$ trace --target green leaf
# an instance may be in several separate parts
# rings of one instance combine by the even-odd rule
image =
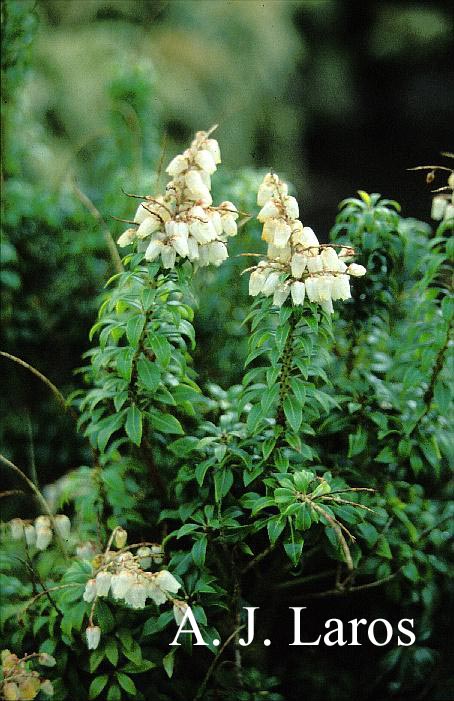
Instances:
[[[261,399],[261,405],[264,415],[267,415],[273,405],[277,402],[279,395],[279,385],[277,384],[267,389],[263,393]]]
[[[260,421],[263,417],[263,412],[261,406],[257,404],[250,409],[247,419],[247,424],[246,422],[248,433],[252,435],[257,432],[257,429]]]
[[[159,385],[161,376],[158,366],[145,358],[140,358],[137,365],[138,375],[140,381],[145,388],[151,392],[155,392]]]
[[[142,437],[142,414],[135,404],[129,407],[127,411],[125,427],[127,435],[134,444],[140,446]]]
[[[121,701],[121,691],[120,687],[116,684],[114,682],[109,688],[107,696],[107,701]]]
[[[301,406],[296,398],[292,395],[289,394],[285,397],[283,405],[284,411],[285,416],[291,427],[297,433],[301,425],[302,419],[302,410]]]
[[[183,435],[184,431],[178,419],[171,415],[166,413],[158,412],[149,414],[151,424],[154,429],[163,433],[176,434]]]
[[[169,678],[173,676],[175,656],[175,650],[173,650],[167,654],[163,659],[163,666]]]
[[[312,523],[311,518],[311,513],[309,508],[307,504],[301,504],[296,514],[296,528],[301,531],[309,529]]]
[[[286,523],[285,518],[275,517],[268,521],[267,530],[270,542],[273,546],[275,544],[285,527]]]
[[[387,559],[392,559],[393,557],[388,541],[384,535],[380,535],[377,542],[377,546],[376,550],[377,554]]]
[[[301,557],[304,542],[302,539],[298,542],[289,542],[284,544],[284,548],[287,555],[292,562],[296,567]]]
[[[105,645],[105,653],[107,658],[115,668],[117,665],[119,656],[117,644],[114,638],[111,637],[106,640]]]
[[[216,470],[214,475],[215,495],[215,499],[217,503],[229,492],[231,487],[233,483],[233,475],[231,469],[224,468],[220,470]]]
[[[168,341],[163,336],[153,333],[149,333],[149,342],[152,350],[156,356],[157,360],[162,367],[166,368],[170,361],[172,353],[172,347]]]
[[[94,678],[90,685],[89,690],[89,700],[94,699],[98,697],[105,687],[107,683],[109,678],[107,674],[103,674],[98,676]]]
[[[122,348],[118,353],[116,357],[116,363],[118,374],[124,379],[128,382],[131,380],[132,364],[134,356],[134,349],[129,347],[125,348]]]
[[[131,346],[136,347],[138,344],[144,327],[145,321],[145,317],[142,315],[135,315],[128,320],[126,327],[126,332],[127,338]]]
[[[136,688],[134,683],[132,679],[127,675],[122,672],[116,672],[116,676],[121,687],[128,693],[132,695],[136,695]]]
[[[304,382],[301,378],[297,377],[290,377],[290,386],[298,402],[301,406],[304,405],[305,400],[306,396],[306,386]]]
[[[207,545],[207,537],[203,535],[200,539],[195,542],[193,546],[191,551],[194,562],[198,567],[203,567],[205,561]]]

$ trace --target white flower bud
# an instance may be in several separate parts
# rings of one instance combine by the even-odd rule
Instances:
[[[272,218],[266,220],[263,226],[262,234],[261,238],[270,244],[274,244],[274,238],[276,227],[279,221],[278,219]]]
[[[123,232],[117,240],[117,245],[121,248],[125,247],[131,244],[134,240],[136,236],[136,229],[130,228]]]
[[[191,235],[188,239],[188,257],[190,261],[198,260],[199,256],[199,249],[197,241]]]
[[[116,548],[121,549],[126,545],[127,539],[127,531],[121,527],[117,527],[115,531],[114,539],[114,543]]]
[[[291,286],[291,292],[292,300],[295,305],[303,305],[305,297],[305,286],[304,282],[296,281]]]
[[[90,603],[96,598],[97,592],[97,580],[93,578],[87,581],[84,592],[83,596],[83,600]]]
[[[305,281],[306,294],[310,302],[319,302],[318,293],[317,278],[313,277],[308,277]]]
[[[299,215],[299,208],[298,203],[295,197],[291,196],[283,197],[284,201],[285,210],[288,217],[292,219],[298,219]]]
[[[332,247],[328,247],[321,250],[320,256],[322,260],[323,269],[329,271],[334,272],[338,271],[339,260],[336,251]]]
[[[307,268],[309,272],[314,273],[323,271],[323,263],[321,255],[316,255],[307,259]]]
[[[285,248],[290,238],[291,232],[290,226],[283,220],[279,219],[276,224],[274,236],[274,245],[278,248]]]
[[[156,574],[156,582],[160,588],[164,590],[172,593],[176,593],[182,586],[170,572],[166,570],[162,570]]]
[[[454,171],[449,175],[448,180],[448,187],[454,190]]]
[[[432,219],[437,220],[437,221],[442,220],[446,209],[447,201],[444,197],[440,196],[435,196],[432,201],[432,206],[431,215]]]
[[[150,568],[152,561],[152,551],[150,547],[142,546],[137,551],[137,555],[139,558],[139,563],[141,568],[145,570]]]
[[[334,310],[331,298],[328,299],[321,302],[321,306],[324,311],[330,314],[331,314],[335,311]]]
[[[144,582],[139,581],[135,581],[128,590],[125,595],[125,603],[135,609],[142,609],[146,606],[147,591],[147,587]]]
[[[308,258],[302,254],[296,253],[292,256],[291,263],[291,273],[294,278],[301,278],[302,275],[306,267]]]
[[[213,158],[215,164],[221,163],[221,157],[219,145],[216,139],[211,138],[207,139],[204,145],[207,151],[209,151]]]
[[[208,245],[200,245],[199,247],[199,251],[198,266],[200,267],[204,267],[210,265]]]
[[[76,556],[84,560],[90,560],[94,557],[97,552],[95,546],[92,542],[88,541],[81,544],[76,547]]]
[[[135,214],[134,218],[134,222],[141,224],[144,220],[150,216],[150,215],[149,211],[144,207],[149,207],[148,203],[146,202],[142,202],[138,207]]]
[[[97,596],[107,596],[109,592],[110,587],[112,578],[112,573],[105,571],[100,571],[96,576],[96,592]]]
[[[188,160],[182,155],[176,155],[171,161],[167,167],[166,172],[172,177],[177,176],[181,173],[188,168]]]
[[[30,547],[32,547],[36,545],[36,531],[33,525],[32,524],[28,524],[24,526],[24,532],[26,544]]]
[[[221,217],[226,216],[233,217],[235,221],[238,219],[239,215],[237,207],[230,201],[223,201],[219,206]]]
[[[251,274],[249,280],[249,295],[253,296],[257,296],[262,290],[267,277],[265,272],[260,270],[254,270]]]
[[[111,590],[113,598],[118,599],[124,598],[126,593],[135,581],[134,575],[130,571],[126,570],[122,570],[117,574],[112,575],[111,582]]]
[[[275,200],[268,200],[262,208],[257,216],[258,221],[264,223],[267,219],[274,218],[279,218],[280,214],[279,210],[274,201]]]
[[[41,682],[40,691],[44,693],[45,695],[49,696],[53,696],[54,694],[54,688],[51,681],[48,679],[46,679]]]
[[[355,277],[359,277],[365,275],[367,271],[365,267],[364,266],[353,263],[348,266],[347,270],[348,274],[349,274]]]
[[[351,298],[350,285],[349,275],[342,274],[335,277],[332,285],[332,289],[331,294],[333,300],[346,300]]]
[[[278,262],[286,263],[290,261],[292,253],[290,245],[283,248],[279,248],[274,245],[270,243],[268,247],[267,253],[267,257],[271,260],[280,261]]]
[[[88,626],[86,630],[86,634],[87,646],[89,650],[95,650],[98,646],[100,641],[101,635],[101,630],[99,626]]]
[[[162,224],[158,217],[149,215],[140,225],[137,230],[137,237],[140,239],[146,238],[161,228]]]
[[[223,233],[230,237],[236,236],[237,232],[237,225],[235,219],[233,215],[225,215],[221,217]]]
[[[331,300],[331,292],[334,280],[334,276],[330,275],[322,275],[317,280],[318,293],[319,301],[323,302]]]
[[[21,540],[24,536],[24,529],[25,525],[21,518],[15,518],[10,521],[10,528],[11,536],[13,540]]]
[[[186,174],[185,179],[186,185],[192,196],[196,199],[201,199],[207,201],[209,200],[211,205],[211,196],[209,190],[203,181],[200,171],[191,170]]]
[[[54,667],[56,664],[56,660],[53,656],[49,654],[44,652],[45,653],[40,653],[39,656],[38,660],[40,665],[48,667]]]
[[[174,267],[176,259],[176,250],[172,246],[164,245],[161,250],[161,256],[162,264],[165,269],[170,269]]]
[[[145,252],[145,259],[150,262],[156,260],[160,255],[164,245],[162,241],[158,240],[152,240],[149,244]]]
[[[221,236],[223,232],[223,226],[221,216],[219,212],[215,210],[211,212],[210,212],[208,216],[209,220],[211,223],[216,233],[216,235]]]
[[[302,244],[303,240],[303,233],[304,227],[300,220],[298,219],[291,223],[291,227],[292,231],[291,237],[293,245]]]
[[[290,287],[287,285],[279,285],[276,289],[273,296],[273,305],[281,307],[284,303],[288,297],[290,293]]]
[[[71,521],[66,515],[62,514],[56,515],[54,520],[55,522],[55,527],[58,534],[65,541],[69,540],[71,527]]]
[[[209,262],[217,267],[221,265],[224,260],[228,258],[228,253],[225,244],[219,241],[213,241],[207,245],[208,251],[208,258]]]
[[[338,272],[342,273],[346,272],[347,268],[347,266],[344,262],[344,261],[339,258],[338,259]]]
[[[277,272],[271,272],[267,277],[265,282],[263,286],[262,292],[265,296],[269,296],[274,293],[279,283],[280,274]]]
[[[188,241],[187,237],[178,235],[174,237],[171,242],[171,244],[175,250],[181,257],[187,257],[189,252]],[[168,267],[173,267],[172,265]]]
[[[50,527],[41,527],[36,527],[36,548],[40,550],[45,550],[51,542],[53,535],[52,531]]]
[[[216,171],[216,164],[212,154],[209,150],[204,149],[197,152],[195,159],[196,164],[204,171],[210,175]]]
[[[302,231],[301,238],[301,245],[306,248],[309,248],[308,255],[317,255],[318,251],[317,247],[319,246],[319,241],[312,228],[305,226]]]
[[[184,601],[173,599],[173,612],[175,621],[177,625],[180,625],[183,620],[185,615],[188,608],[188,604]]]
[[[51,527],[51,521],[49,517],[44,515],[41,515],[36,518],[34,522],[35,528],[38,528],[37,529],[42,527],[49,528]]]

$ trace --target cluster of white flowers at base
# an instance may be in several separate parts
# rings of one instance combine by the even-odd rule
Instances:
[[[448,178],[447,185],[441,189],[445,192],[435,196],[432,201],[432,205],[431,218],[437,221],[443,221],[454,220],[454,172],[451,172]]]
[[[54,526],[58,534],[64,541],[68,541],[70,536],[71,524],[70,520],[65,514],[58,514],[53,519],[53,523],[48,516],[42,515],[37,517],[34,522],[17,518],[10,520],[10,526],[11,536],[13,540],[25,540],[28,547],[35,547],[39,550],[44,550],[49,546],[52,541],[54,536],[53,527]]]
[[[351,298],[350,285],[350,276],[357,277],[365,274],[367,269],[354,263],[346,264],[355,251],[342,245],[338,253],[332,245],[320,244],[313,230],[309,227],[303,225],[299,218],[299,208],[296,199],[288,194],[288,186],[273,173],[268,173],[260,185],[256,202],[262,207],[257,218],[263,225],[262,237],[268,244],[267,259],[262,261],[252,269],[249,282],[249,295],[254,296],[261,294],[273,297],[273,304],[281,307],[290,296],[294,305],[303,305],[306,297],[311,302],[317,303],[330,314],[334,311],[332,302],[336,300],[345,300]]]
[[[221,160],[218,142],[209,136],[213,129],[208,132],[197,132],[191,146],[182,153],[171,160],[166,171],[172,178],[167,185],[165,195],[156,197],[146,196],[137,209],[134,219],[135,228],[129,228],[120,236],[117,242],[121,248],[137,241],[139,252],[145,252],[145,260],[152,261],[160,258],[163,268],[170,269],[174,267],[178,259],[188,259],[199,267],[211,265],[219,266],[228,256],[226,243],[229,237],[237,235],[238,210],[232,202],[226,200],[217,206],[213,206],[211,191],[211,177]]]

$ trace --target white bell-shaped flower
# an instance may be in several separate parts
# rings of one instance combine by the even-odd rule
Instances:
[[[283,219],[279,219],[276,224],[274,236],[274,244],[277,248],[281,248],[281,249],[286,247],[290,238],[291,230],[290,226]]]
[[[294,278],[301,278],[303,273],[306,269],[308,258],[304,255],[299,253],[295,253],[291,259],[291,273]]]
[[[298,281],[294,281],[291,286],[291,292],[292,300],[295,305],[303,305],[305,297],[305,286],[304,282]]]
[[[353,263],[352,263],[348,266],[347,270],[348,274],[353,276],[356,277],[360,277],[365,275],[367,271],[365,267],[361,265]]]
[[[280,307],[284,304],[290,293],[290,285],[281,284],[275,289],[273,297],[273,305]]]
[[[196,164],[204,171],[210,175],[216,171],[217,167],[214,159],[212,153],[208,150],[204,149],[197,152],[195,159]]]

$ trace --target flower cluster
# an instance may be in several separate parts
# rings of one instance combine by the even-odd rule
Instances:
[[[93,577],[87,581],[82,599],[89,603],[93,603],[92,614],[96,605],[96,598],[111,596],[115,600],[122,600],[127,605],[134,609],[143,609],[148,598],[158,606],[170,600],[173,604],[175,617],[179,616],[182,607],[186,603],[174,599],[172,595],[177,593],[182,586],[168,570],[153,572],[144,571],[153,564],[161,564],[163,559],[163,552],[159,543],[137,547],[135,556],[129,549],[118,552],[107,549],[103,555],[95,559],[95,563],[98,567]],[[89,625],[86,631],[87,644],[89,649],[95,649],[99,643],[101,632],[98,626],[93,625],[91,614]],[[127,534],[121,527],[113,532],[109,546],[113,542],[116,547],[124,548]]]
[[[213,206],[211,191],[211,177],[221,160],[218,142],[209,136],[213,129],[208,132],[197,132],[191,146],[172,160],[165,171],[172,177],[167,185],[165,195],[156,197],[146,196],[137,209],[134,219],[134,228],[127,229],[119,238],[117,242],[120,247],[124,247],[138,240],[138,250],[145,253],[145,259],[149,261],[160,259],[163,267],[169,269],[174,267],[178,256],[182,259],[188,259],[200,267],[211,265],[219,266],[228,256],[226,244],[228,237],[235,236],[237,232],[238,209],[229,201],[222,202],[219,206]]]
[[[320,244],[313,230],[309,227],[303,225],[299,218],[299,208],[296,199],[288,194],[288,186],[273,173],[268,173],[259,187],[257,202],[261,208],[257,218],[263,225],[262,237],[268,244],[267,259],[261,261],[252,270],[249,283],[249,292],[253,297],[260,293],[267,296],[273,295],[273,304],[281,307],[290,295],[294,305],[303,305],[306,295],[310,302],[319,303],[328,314],[333,312],[332,300],[347,300],[351,297],[350,288],[350,276],[363,276],[367,270],[362,266],[354,263],[346,264],[355,251],[343,245],[338,253],[332,245]]]
[[[2,680],[0,683],[0,698],[10,701],[30,701],[36,698],[40,692],[48,696],[52,696],[54,692],[52,684],[49,679],[42,679],[38,672],[30,668],[30,661],[33,659],[43,666],[53,667],[56,663],[55,658],[46,653],[32,653],[21,658],[7,650],[1,651],[2,675]]]
[[[433,198],[431,216],[435,221],[446,221],[454,219],[454,171],[451,171],[447,181],[447,185],[439,189],[443,194],[438,194]]]
[[[58,536],[65,541],[69,540],[71,527],[70,519],[65,514],[60,514],[55,516],[52,520],[48,516],[42,515],[37,517],[34,522],[17,518],[11,519],[10,524],[11,536],[13,540],[25,540],[28,547],[35,547],[39,550],[44,550],[49,546],[54,536],[53,527],[56,531]]]

